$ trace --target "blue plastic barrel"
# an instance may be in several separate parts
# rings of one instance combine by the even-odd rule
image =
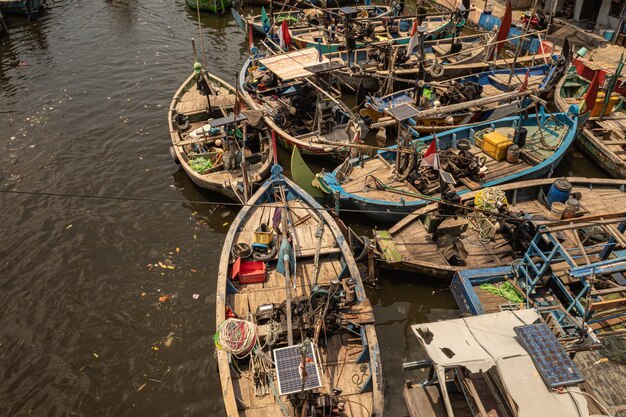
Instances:
[[[399,23],[399,30],[403,32],[405,32],[409,31],[410,27],[410,21],[408,20],[401,20]]]
[[[546,199],[547,205],[549,208],[555,202],[565,203],[568,199],[570,195],[572,187],[570,183],[565,179],[557,179],[551,186]]]
[[[606,30],[604,35],[604,39],[608,41],[612,41],[615,34],[615,31],[613,30]]]

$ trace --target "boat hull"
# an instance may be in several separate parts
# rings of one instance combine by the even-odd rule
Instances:
[[[381,222],[397,222],[413,211],[423,207],[433,201],[432,199],[422,199],[417,195],[413,196],[401,197],[399,202],[390,200],[373,199],[359,194],[346,191],[338,179],[341,170],[345,168],[343,164],[333,172],[321,174],[321,179],[327,188],[331,190],[331,195],[340,206],[361,210],[364,215]],[[565,114],[561,113],[561,124],[566,120],[567,131],[555,151],[540,162],[523,170],[492,179],[482,185],[483,188],[501,185],[509,182],[542,178],[550,178],[556,168],[562,160],[575,138],[576,130],[576,119],[571,119]],[[469,132],[478,131],[492,123],[498,127],[510,127],[515,125],[520,117],[509,117],[498,121],[481,124],[449,130],[437,137],[438,143],[442,144],[443,137],[454,138],[470,138]],[[389,148],[385,151],[379,151],[379,156],[385,153],[395,156],[395,146]],[[362,163],[359,159],[345,162],[353,166]],[[469,188],[457,192],[461,195],[470,192]],[[534,119],[528,119],[527,123],[531,123]]]
[[[355,294],[358,310],[367,310],[370,305],[366,295],[358,269],[346,240],[338,226],[327,211],[322,208],[311,196],[290,180],[280,175],[274,175],[271,180],[265,182],[251,198],[248,205],[243,208],[232,222],[224,243],[219,266],[216,299],[216,329],[228,318],[227,310],[239,315],[235,296],[250,297],[256,289],[241,294],[229,277],[231,249],[239,240],[240,234],[250,223],[255,210],[260,206],[271,210],[270,202],[274,201],[272,196],[279,194],[277,188],[281,187],[288,200],[311,212],[319,212],[319,219],[312,219],[306,227],[318,227],[322,225],[331,232],[334,238],[335,246],[343,271],[339,276],[333,274],[333,279],[343,280],[350,276],[356,281]],[[361,355],[357,360],[360,368],[368,367],[370,380],[356,393],[349,394],[351,401],[357,401],[361,398],[367,401],[369,415],[382,417],[384,408],[384,386],[382,366],[379,345],[373,321],[359,323],[361,331],[351,334],[357,345],[361,342],[367,355]],[[217,349],[216,354],[222,392],[227,415],[233,417],[246,415],[240,405],[245,405],[246,399],[237,401],[238,392],[242,392],[242,382],[231,375],[233,357],[224,350]],[[287,395],[279,396],[275,393],[279,400],[274,400],[271,393],[265,403],[255,410],[260,415],[269,415],[278,411],[277,403],[282,403],[283,414],[290,407]],[[248,299],[247,308],[256,308],[254,300]],[[303,265],[306,261],[298,259],[298,265]],[[331,259],[323,257],[322,262],[327,262]],[[299,244],[295,254],[303,248]],[[305,266],[295,266],[296,270]],[[336,386],[341,389],[348,386]],[[272,302],[280,302],[273,298]],[[335,344],[334,348],[342,348]],[[329,333],[328,340],[333,336]]]
[[[16,0],[12,2],[4,3],[0,4],[0,9],[3,13],[10,14],[21,14],[30,16],[35,13],[37,13],[42,10],[45,2],[45,0]]]
[[[626,178],[626,162],[609,151],[598,139],[590,129],[583,127],[577,137],[577,144],[590,156],[593,161],[614,178]]]
[[[231,175],[222,171],[205,174],[201,174],[192,169],[188,162],[188,158],[185,153],[183,147],[179,145],[180,137],[178,130],[174,125],[173,119],[177,109],[177,105],[195,82],[196,75],[192,74],[187,78],[174,95],[168,113],[168,122],[173,153],[174,152],[173,156],[190,179],[199,187],[219,194],[231,200],[238,202],[244,202],[243,196],[242,192],[235,191],[237,184],[243,179],[238,175]],[[269,146],[269,153],[265,161],[258,165],[249,173],[260,179],[264,180],[268,178],[274,151]],[[236,94],[235,88],[230,85],[225,81],[212,74],[206,74],[210,81],[223,88],[232,94]],[[259,183],[251,182],[251,194],[258,188]],[[269,133],[265,132],[266,137],[263,139],[265,143],[270,144]],[[232,184],[233,180],[237,183]]]

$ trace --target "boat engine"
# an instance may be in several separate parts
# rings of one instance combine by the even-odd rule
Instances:
[[[446,105],[455,104],[478,99],[482,95],[483,89],[481,85],[475,82],[467,82],[465,83],[455,82],[443,92],[439,98],[442,105]]]

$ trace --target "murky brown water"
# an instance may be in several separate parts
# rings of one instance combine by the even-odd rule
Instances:
[[[0,194],[0,416],[192,416],[223,415],[212,345],[216,269],[224,234],[235,213],[233,209],[189,203],[150,203],[6,194]],[[90,1],[60,0],[49,3],[48,11],[34,22],[9,17],[10,36],[0,40],[0,189],[159,198],[189,201],[221,201],[193,186],[170,160],[165,117],[171,96],[193,67],[190,37],[199,38],[195,13],[185,8],[183,0]],[[387,387],[387,409],[394,415],[405,414],[399,387],[407,376],[402,374],[400,362],[421,357],[408,328],[409,324],[456,317],[455,303],[445,287],[406,275],[388,274],[382,276],[382,289],[368,291],[376,312]],[[247,55],[245,38],[231,18],[202,17],[209,67],[227,80],[232,80]],[[561,172],[596,174],[580,154],[572,153]],[[153,265],[170,258],[176,269],[163,269]]]

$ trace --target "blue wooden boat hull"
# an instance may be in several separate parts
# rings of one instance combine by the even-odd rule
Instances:
[[[513,75],[523,79],[528,71],[530,76],[545,75],[543,82],[537,88],[540,93],[544,91],[549,91],[554,84],[558,81],[559,75],[555,67],[550,65],[545,64],[526,68],[516,68]],[[414,89],[408,89],[399,91],[380,98],[368,97],[365,106],[383,114],[388,108],[405,103],[414,101],[407,94]],[[462,84],[472,82],[477,83],[482,86],[494,86],[503,92],[507,91],[504,85],[489,77],[501,75],[506,75],[511,73],[510,69],[497,70],[487,71],[455,79]]]
[[[339,199],[340,206],[361,210],[367,216],[382,222],[395,222],[400,220],[408,214],[432,202],[431,201],[417,198],[413,200],[402,199],[400,202],[372,199],[346,192],[336,178],[341,166],[330,173],[323,173],[318,176],[335,199]],[[568,130],[557,150],[549,157],[538,164],[521,171],[492,180],[481,185],[485,188],[495,186],[509,182],[550,177],[565,155],[575,138],[576,134],[577,118],[571,118],[569,114],[563,113],[557,113],[553,115],[568,126]],[[473,142],[473,133],[490,126],[501,127],[513,126],[521,119],[517,116],[449,130],[437,135],[439,146],[444,149],[455,145],[453,141],[465,138]],[[377,153],[387,159],[395,159],[395,145]],[[423,146],[427,146],[433,139],[433,135],[413,140],[413,147],[421,141]],[[537,123],[535,115],[523,120],[523,125],[529,126]],[[348,162],[353,165],[360,164],[361,159],[355,158]],[[470,191],[470,189],[459,191],[459,195]]]
[[[46,0],[15,0],[15,1],[7,3],[0,4],[0,9],[3,13],[10,14],[24,14],[29,16],[29,17],[43,9],[43,6]]]

